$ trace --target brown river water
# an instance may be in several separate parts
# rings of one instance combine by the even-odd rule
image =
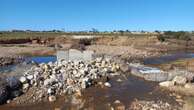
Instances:
[[[123,77],[119,76],[111,79],[110,82],[112,86],[111,88],[102,88],[97,86],[93,87],[90,87],[83,91],[83,97],[78,99],[73,100],[72,97],[70,100],[68,97],[62,96],[57,97],[57,101],[52,103],[50,102],[44,102],[36,103],[28,105],[18,105],[8,104],[2,105],[0,106],[0,110],[53,110],[57,108],[59,108],[63,110],[74,110],[87,108],[91,108],[97,110],[103,110],[108,109],[109,104],[113,105],[113,104],[115,100],[119,100],[127,107],[129,107],[132,102],[136,99],[141,100],[156,100],[154,101],[161,100],[167,102],[173,105],[177,105],[177,104],[174,99],[174,97],[170,97],[168,92],[160,89],[157,85],[157,83],[152,82],[148,82],[133,76],[128,76],[127,80]],[[118,78],[122,80],[122,82],[117,82]]]

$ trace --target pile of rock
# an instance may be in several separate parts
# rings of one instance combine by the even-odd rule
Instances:
[[[116,74],[119,69],[119,65],[115,63],[110,59],[96,58],[96,59],[89,62],[77,61],[68,61],[62,60],[54,63],[42,64],[33,67],[22,76],[20,77],[20,81],[22,84],[23,91],[25,92],[30,88],[34,87],[38,88],[43,92],[39,94],[43,94],[47,96],[48,96],[49,101],[55,101],[56,99],[56,95],[66,94],[81,93],[81,90],[93,85],[100,81],[100,80],[97,79],[106,79],[104,85],[110,87],[112,86],[107,82],[108,76]]]
[[[172,79],[174,80],[169,81],[165,81],[158,84],[162,87],[164,87],[169,90],[176,93],[186,96],[193,96],[194,94],[194,84],[193,80],[191,80],[183,76],[177,76]],[[177,101],[180,102],[182,101]]]
[[[176,76],[172,79],[174,80],[169,81],[165,81],[158,84],[161,86],[164,87],[168,87],[177,86],[175,85],[180,86],[184,86],[189,85],[186,83],[190,81],[185,77],[183,76]]]

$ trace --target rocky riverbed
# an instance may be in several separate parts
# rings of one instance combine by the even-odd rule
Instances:
[[[133,80],[133,76],[127,76],[128,73],[130,73],[128,65],[124,60],[122,60],[118,57],[110,57],[104,58],[100,57],[90,61],[72,61],[62,60],[58,62],[52,62],[39,64],[35,65],[26,71],[19,74],[19,76],[3,78],[1,80],[2,84],[1,95],[6,97],[1,97],[2,103],[10,103],[4,105],[0,108],[5,109],[5,110],[11,107],[14,109],[24,109],[29,106],[32,110],[39,109],[41,110],[46,108],[51,109],[59,109],[65,109],[70,108],[76,105],[76,109],[83,108],[91,107],[97,109],[115,109],[119,108],[124,109],[145,109],[145,108],[158,110],[163,109],[168,110],[175,109],[174,106],[179,110],[183,104],[183,99],[176,98],[177,95],[169,96],[168,92],[164,93],[159,88],[156,92],[155,89],[157,88],[158,83],[154,83],[145,81],[141,79],[135,78]],[[170,71],[175,75],[185,74],[185,71],[177,70]],[[134,99],[138,98],[138,101],[134,100]],[[90,105],[91,101],[93,105]]]
[[[149,83],[137,78],[133,78],[131,75],[128,80],[128,76],[125,76],[127,72],[127,67],[124,68],[124,64],[116,58],[117,62],[114,58],[102,58],[100,57],[88,62],[78,61],[68,61],[62,60],[58,62],[50,63],[46,64],[44,63],[36,65],[24,72],[21,76],[15,77],[11,77],[12,78],[3,84],[7,84],[6,89],[1,89],[1,95],[7,97],[1,97],[2,103],[11,103],[2,106],[0,108],[5,109],[12,108],[17,110],[17,106],[19,106],[18,110],[19,109],[26,109],[21,106],[30,107],[32,110],[37,109],[41,110],[45,108],[52,109],[50,108],[65,109],[75,107],[74,109],[86,108],[91,107],[97,109],[114,109],[121,108],[121,110],[128,109],[131,107],[131,102],[134,98],[138,98],[146,101],[147,98],[151,100],[156,100],[151,103],[157,103],[158,97],[162,100],[158,106],[162,105],[166,110],[170,106],[177,105],[175,102],[171,103],[174,97],[170,97],[165,93],[159,91],[161,90],[154,90],[156,84]],[[138,106],[146,106],[152,104],[143,104]],[[10,77],[1,79],[2,82],[5,79],[9,79]],[[165,107],[165,102],[170,105]],[[125,73],[121,72],[125,70]],[[92,105],[89,104],[92,103]]]

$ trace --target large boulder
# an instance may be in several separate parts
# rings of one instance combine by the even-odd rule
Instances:
[[[116,100],[116,102],[115,100],[113,104],[114,110],[126,110],[126,109],[125,105],[118,100]]]
[[[187,81],[186,77],[180,76],[176,76],[173,80],[173,82],[177,85],[185,85]]]
[[[19,79],[21,83],[27,83],[27,78],[23,76],[21,77],[19,78],[21,79]]]
[[[188,83],[184,85],[185,88],[190,89],[194,89],[194,84],[192,83]]]
[[[50,97],[48,98],[50,102],[52,102],[56,101],[56,96],[50,95],[52,96],[48,96]]]
[[[6,81],[8,85],[8,86],[11,91],[20,89],[22,84],[21,84],[20,80],[15,77],[8,77],[7,79],[6,77]]]
[[[10,96],[10,98],[14,98],[19,96],[22,95],[22,91],[20,90],[14,90],[16,91],[11,91]]]
[[[174,82],[172,81],[165,81],[158,84],[162,87],[169,87],[174,86]]]

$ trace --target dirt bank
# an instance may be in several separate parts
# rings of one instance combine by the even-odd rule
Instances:
[[[55,50],[51,47],[49,47],[38,45],[34,45],[27,44],[23,45],[18,45],[4,46],[0,46],[1,55],[0,53],[0,55],[1,57],[16,56],[29,54],[30,56],[30,54],[35,55],[53,55],[54,51]]]
[[[183,40],[171,39],[166,39],[164,43],[158,40],[157,36],[153,35],[149,35],[139,36],[136,35],[124,36],[115,35],[109,36],[100,35],[97,37],[86,38],[83,35],[83,39],[74,39],[73,36],[75,35],[61,35],[56,34],[55,36],[51,34],[49,37],[41,37],[42,35],[41,36],[36,38],[32,37],[27,38],[23,39],[2,39],[0,40],[0,44],[23,44],[28,43],[28,45],[37,45],[36,46],[32,46],[28,46],[30,51],[32,47],[33,47],[37,49],[45,46],[49,46],[57,44],[60,45],[65,45],[69,44],[72,47],[78,48],[80,45],[78,44],[82,44],[89,47],[88,48],[88,49],[92,49],[98,51],[97,49],[99,49],[99,53],[102,53],[100,49],[100,48],[104,48],[109,51],[120,49],[118,52],[122,50],[125,51],[121,53],[129,53],[132,55],[134,52],[134,55],[139,55],[142,51],[142,55],[152,56],[151,54],[165,53],[169,51],[184,50],[190,49],[194,49],[194,44],[192,40],[188,42]],[[114,53],[118,54],[117,51]],[[38,45],[40,45],[42,46],[37,46]],[[28,35],[29,37],[28,33],[26,36]],[[23,50],[22,47],[21,50]]]

